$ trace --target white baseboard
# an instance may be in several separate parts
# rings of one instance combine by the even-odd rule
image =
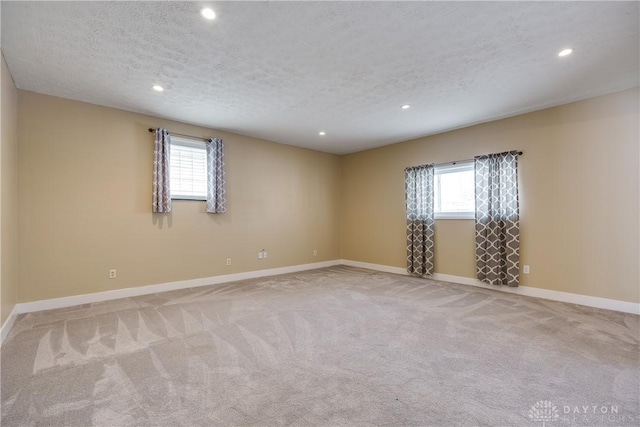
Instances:
[[[391,273],[403,275],[408,275],[407,269],[398,267],[376,264],[364,262],[348,260],[343,259],[339,261],[343,265],[373,270],[378,271]]]
[[[8,335],[17,317],[17,314],[15,306],[14,307],[10,314],[4,323],[0,328],[0,346]]]
[[[557,301],[610,310],[633,314],[640,315],[640,304],[629,302],[598,297],[584,295],[533,287],[521,286],[517,287],[495,286],[483,283],[476,279],[436,273],[431,277],[436,280],[458,283],[468,285],[515,294]]]
[[[205,286],[256,278],[291,273],[308,270],[339,265],[341,264],[340,259],[321,262],[268,269],[195,279],[123,289],[65,297],[16,304],[11,314],[1,329],[0,346],[8,334],[18,314],[61,308],[85,304],[150,294],[175,290]]]
[[[10,315],[0,329],[0,346],[8,335],[18,314],[68,307],[72,306],[176,290],[224,283],[255,278],[291,273],[308,270],[339,265],[343,265],[402,275],[408,275],[405,268],[342,259],[313,263],[224,275],[130,288],[23,303],[16,304]],[[475,279],[470,278],[436,273],[430,277],[436,280],[474,286],[492,290],[593,307],[640,315],[640,304],[622,301],[537,288],[521,286],[516,288],[500,287],[485,284]]]
[[[182,289],[198,287],[256,278],[290,273],[326,267],[340,265],[340,260],[329,261],[260,270],[216,276],[150,285],[132,288],[127,288],[109,291],[65,297],[16,304],[14,311],[18,314],[53,309],[117,299],[137,296]]]
[[[435,280],[474,286],[492,290],[527,296],[569,303],[639,315],[640,315],[640,304],[636,303],[577,294],[551,290],[547,289],[523,286],[515,287],[495,286],[483,283],[474,278],[465,277],[436,273],[429,277]],[[406,269],[391,266],[374,264],[347,260],[341,260],[342,264],[357,267],[370,269],[378,271],[407,275]]]

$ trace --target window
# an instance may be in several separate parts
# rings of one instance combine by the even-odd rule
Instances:
[[[170,159],[170,190],[172,199],[202,200],[206,200],[207,196],[207,162],[206,147],[204,142],[171,136]]]
[[[449,165],[436,166],[434,172],[434,215],[436,219],[473,219],[475,215],[475,175],[473,162],[467,162]]]

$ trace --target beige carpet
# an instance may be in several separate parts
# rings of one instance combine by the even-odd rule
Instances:
[[[172,292],[23,315],[19,317],[1,351],[1,425],[100,426],[319,425],[448,425],[539,426],[584,425],[603,426],[640,425],[639,317],[458,285],[345,267],[332,268]]]

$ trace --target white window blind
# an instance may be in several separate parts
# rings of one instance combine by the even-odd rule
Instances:
[[[207,177],[206,148],[204,142],[185,139],[172,136],[170,151],[170,183],[171,199],[206,200],[207,194]]]

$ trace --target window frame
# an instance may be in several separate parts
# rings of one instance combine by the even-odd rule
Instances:
[[[201,149],[204,151],[205,159],[205,178],[209,170],[208,169],[206,147],[206,142],[195,139],[181,137],[171,136],[170,147],[170,151],[173,145],[192,148]],[[170,186],[170,196],[171,200],[202,201],[207,201],[208,183],[205,179],[205,194],[202,196],[178,195],[173,194],[172,186]],[[172,156],[170,156],[169,163],[169,169],[171,174],[171,166]]]
[[[447,220],[448,219],[475,219],[475,196],[474,199],[474,207],[473,211],[436,211],[436,198],[440,195],[441,191],[438,185],[438,175],[461,172],[471,171],[475,171],[475,163],[472,161],[467,161],[463,162],[456,162],[451,164],[437,165],[434,168],[434,217],[436,220],[443,219]],[[474,180],[474,187],[475,185],[475,178]]]

